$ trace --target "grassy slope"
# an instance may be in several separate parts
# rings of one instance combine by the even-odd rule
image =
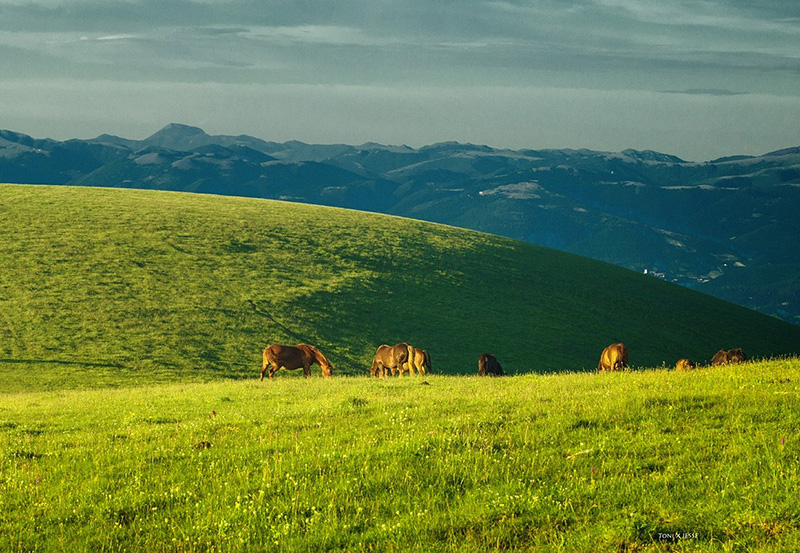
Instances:
[[[260,350],[268,343],[312,342],[326,352],[340,374],[364,374],[377,345],[405,340],[431,351],[435,370],[441,373],[473,373],[479,353],[492,351],[511,372],[593,369],[603,346],[620,339],[629,345],[633,365],[654,366],[686,356],[703,362],[721,347],[743,347],[752,357],[800,351],[800,328],[681,288],[598,262],[476,232],[367,213],[261,200],[128,190],[1,185],[0,198],[0,381],[6,390],[230,377],[255,377],[260,367]]]
[[[798,328],[673,286],[592,261],[485,235],[395,218],[275,202],[131,191],[0,185],[0,550],[372,550],[467,551],[545,546],[555,550],[796,549],[800,546],[800,521],[797,516],[800,361],[794,359],[683,373],[654,370],[609,375],[565,374],[494,379],[429,376],[430,387],[419,380],[303,379],[281,375],[271,384],[254,382],[265,342],[305,340],[321,345],[343,373],[362,374],[377,343],[405,339],[430,348],[439,372],[474,372],[474,358],[483,350],[495,351],[508,369],[531,370],[592,368],[601,347],[618,338],[630,343],[634,364],[653,365],[685,355],[705,360],[720,346],[741,345],[756,355],[796,351]],[[150,386],[119,390],[65,390],[136,383]],[[199,384],[184,381],[241,376],[252,380]],[[677,543],[658,534],[697,533]],[[205,440],[211,449],[192,448]]]
[[[650,370],[611,374],[524,375],[500,380],[431,375],[425,387],[416,379],[371,380],[364,378],[313,379],[283,378],[267,384],[251,381],[175,384],[119,390],[4,393],[0,419],[0,551],[474,551],[501,550],[604,551],[680,550],[797,551],[800,547],[800,520],[797,507],[800,478],[800,361],[794,359],[686,372]],[[210,449],[193,448],[208,441]]]

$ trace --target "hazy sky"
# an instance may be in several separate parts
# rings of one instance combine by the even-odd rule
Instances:
[[[130,138],[144,138],[171,121],[199,126],[212,134],[250,134],[267,140],[357,144],[369,141],[416,146],[448,140],[517,148],[653,149],[698,161],[731,154],[757,154],[800,144],[800,3],[795,0],[555,0],[533,1],[425,0],[0,0],[0,128],[56,139],[87,138],[106,132]]]

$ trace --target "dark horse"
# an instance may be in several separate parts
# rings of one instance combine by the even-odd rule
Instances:
[[[382,345],[377,348],[370,371],[371,377],[380,376],[387,376],[387,370],[391,370],[393,376],[399,372],[402,377],[404,370],[408,370],[407,365],[409,361],[409,345],[405,343],[399,343],[394,346]]]
[[[488,353],[484,353],[479,357],[478,364],[479,369],[478,372],[478,376],[488,376],[486,375],[502,376],[506,375],[496,357]]]
[[[740,363],[744,362],[747,358],[744,352],[741,348],[733,348],[735,349],[723,350],[718,351],[713,357],[711,361],[711,366],[716,366]]]
[[[295,346],[272,344],[265,348],[263,354],[263,363],[260,380],[263,381],[268,366],[272,365],[268,375],[271,380],[274,373],[281,369],[294,370],[302,367],[304,376],[308,378],[311,373],[310,368],[313,363],[317,363],[321,367],[323,376],[329,378],[332,374],[332,366],[328,360],[316,347],[305,344],[299,344]]]

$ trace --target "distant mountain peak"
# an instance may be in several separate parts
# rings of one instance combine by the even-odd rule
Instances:
[[[800,147],[790,147],[792,148],[787,148],[774,151],[764,154],[764,157],[770,156],[772,157],[790,155],[795,155],[800,154]]]
[[[115,135],[104,133],[93,139],[87,141],[87,142],[120,147],[124,147],[130,149],[136,149],[139,144],[139,141],[120,137]]]
[[[170,123],[149,137],[142,141],[146,145],[154,146],[181,151],[185,151],[208,144],[211,140],[204,130],[197,127],[175,123]]]
[[[377,150],[395,153],[412,153],[417,151],[413,148],[405,144],[399,145],[387,145],[374,142],[366,142],[356,147],[360,150]]]
[[[646,162],[669,163],[686,163],[686,161],[676,156],[662,153],[652,150],[643,150],[627,149],[620,152],[624,155],[637,160]]]
[[[151,139],[153,136],[170,134],[173,135],[178,134],[184,136],[189,136],[201,134],[206,134],[204,130],[198,127],[176,123],[170,123],[152,135]]]

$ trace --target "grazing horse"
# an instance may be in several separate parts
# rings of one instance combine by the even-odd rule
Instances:
[[[425,350],[413,347],[409,347],[409,356],[408,365],[410,374],[414,375],[414,371],[416,368],[417,373],[423,376],[429,371],[431,370],[431,361],[429,353]]]
[[[478,360],[478,376],[485,376],[489,375],[500,376],[504,376],[505,374],[496,357],[487,353],[483,353]]]
[[[327,378],[332,375],[332,365],[328,360],[316,347],[305,344],[299,344],[295,346],[272,344],[265,348],[263,354],[263,363],[260,380],[263,381],[268,366],[272,366],[268,374],[270,381],[274,373],[281,369],[294,370],[302,367],[305,378],[309,378],[311,374],[310,368],[313,363],[317,363],[321,367],[323,376]]]
[[[676,371],[690,370],[695,369],[696,365],[693,361],[684,358],[677,361],[675,368]]]
[[[741,348],[733,348],[735,349],[723,350],[718,351],[713,357],[711,361],[711,366],[716,366],[740,363],[744,362],[747,358],[744,352]]]
[[[597,369],[598,372],[607,371],[613,371],[622,370],[628,367],[628,348],[622,343],[617,343],[608,346],[603,351],[600,358]]]
[[[387,376],[389,369],[394,377],[399,370],[399,372],[402,377],[404,370],[414,370],[407,367],[409,359],[409,352],[410,346],[405,343],[399,343],[394,346],[382,345],[377,348],[370,371],[371,377],[379,376],[382,377]]]

